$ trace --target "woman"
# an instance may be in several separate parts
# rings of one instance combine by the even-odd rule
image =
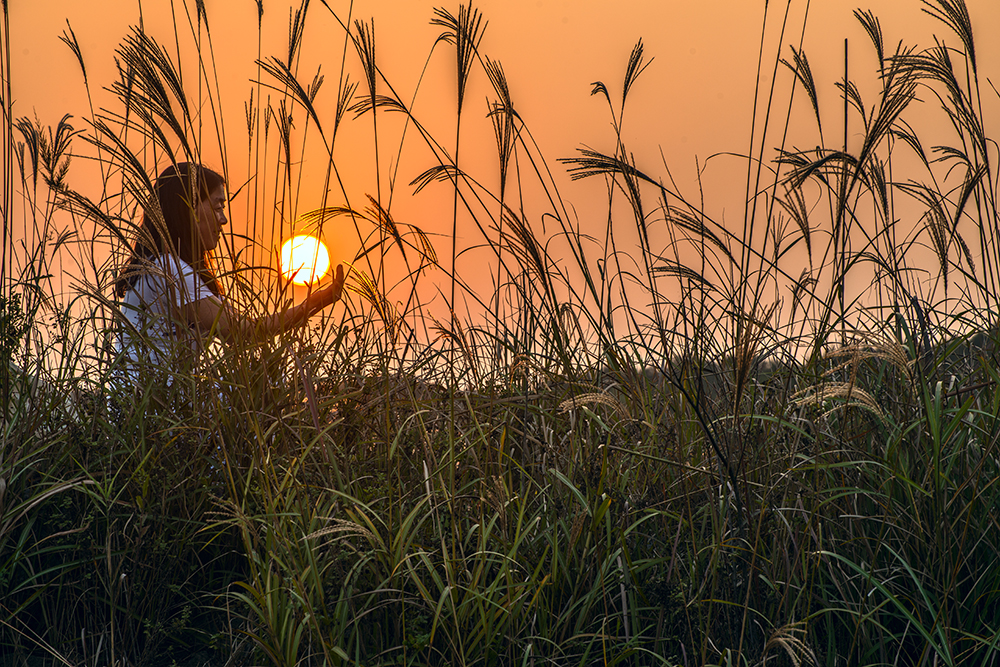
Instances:
[[[180,163],[163,170],[154,184],[154,195],[143,218],[140,234],[129,262],[115,286],[126,320],[121,343],[135,377],[136,367],[148,363],[161,370],[174,371],[193,368],[212,334],[226,340],[272,337],[283,331],[304,325],[311,316],[340,299],[344,281],[343,267],[339,265],[331,285],[311,293],[305,301],[276,313],[258,318],[245,318],[235,311],[226,299],[214,273],[210,254],[219,242],[222,227],[227,223],[225,212],[227,197],[224,178],[210,169],[193,163]]]

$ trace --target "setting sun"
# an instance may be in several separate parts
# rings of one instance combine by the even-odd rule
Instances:
[[[280,256],[282,273],[284,277],[294,283],[303,285],[315,282],[323,278],[329,269],[330,263],[329,253],[325,245],[313,236],[305,235],[299,235],[288,240],[282,245]]]

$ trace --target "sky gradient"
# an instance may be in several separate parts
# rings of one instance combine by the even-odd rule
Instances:
[[[503,63],[514,105],[555,174],[556,183],[582,229],[602,226],[607,218],[605,189],[593,181],[571,182],[555,159],[572,156],[581,145],[612,153],[616,144],[611,114],[619,114],[624,70],[632,48],[641,38],[649,65],[630,93],[620,136],[639,168],[660,178],[673,177],[688,198],[704,197],[705,209],[722,220],[740,216],[746,188],[746,161],[726,155],[758,151],[771,74],[777,72],[772,116],[785,120],[793,80],[785,67],[775,67],[776,57],[789,58],[789,45],[803,45],[813,67],[826,128],[833,137],[843,132],[843,101],[833,84],[844,76],[846,38],[849,73],[864,94],[877,90],[876,63],[870,41],[852,13],[857,5],[879,16],[889,51],[899,42],[928,47],[936,36],[954,45],[956,37],[924,13],[916,0],[873,0],[866,2],[769,2],[766,20],[763,0],[655,0],[616,2],[599,0],[492,0],[475,4],[487,22],[480,52]],[[115,79],[114,50],[141,19],[146,30],[172,51],[175,38],[167,0],[40,1],[11,3],[11,67],[15,117],[36,115],[43,125],[55,124],[67,112],[81,130],[91,114],[78,62],[59,37],[70,24],[80,44],[95,108],[110,108],[115,100],[104,89]],[[457,6],[426,1],[327,0],[340,19],[373,19],[377,38],[377,62],[396,93],[447,147],[453,141],[455,121],[454,49],[434,42],[442,29],[429,23],[438,5],[457,12]],[[217,73],[226,148],[224,159],[217,139],[201,141],[205,162],[228,168],[231,192],[261,171],[247,162],[245,104],[255,85],[257,55],[284,57],[294,3],[264,1],[260,52],[258,48],[257,5],[252,1],[205,0],[212,50],[203,49]],[[415,196],[408,182],[433,163],[396,119],[381,120],[378,168],[371,156],[371,121],[363,118],[345,125],[335,156],[346,202],[359,209],[369,196],[390,204],[397,219],[417,224],[431,235],[442,258],[450,243],[451,196],[428,188]],[[318,70],[327,78],[316,105],[331,115],[344,47],[344,32],[328,8],[316,0],[310,5],[297,74],[307,83]],[[481,70],[469,81],[462,162],[491,188],[497,185],[492,129],[486,117],[490,89]],[[987,37],[1000,22],[1000,4],[990,0],[969,1],[981,71],[989,78],[1000,72],[1000,45]],[[300,157],[304,183],[294,207],[281,215],[292,218],[322,203],[322,184],[308,181],[324,155],[308,150]],[[789,141],[802,147],[818,143],[811,109],[800,90],[792,105]],[[94,166],[78,159],[70,182],[81,191],[99,197],[100,187]],[[197,80],[190,33],[179,36],[185,77]],[[346,67],[354,82],[362,79],[355,54],[347,52]],[[335,261],[357,252],[330,239]],[[595,81],[605,82],[612,105],[591,93]],[[987,118],[998,116],[996,94],[984,100]],[[460,246],[480,241],[473,229],[461,229]],[[764,156],[768,160],[779,140],[770,126]],[[862,135],[860,126],[848,127],[848,147]],[[173,3],[182,23],[188,20],[180,1]],[[201,115],[208,125],[213,110],[204,102]],[[541,224],[544,205],[529,213]],[[239,227],[240,211],[233,209],[234,229]],[[940,123],[929,110],[927,123]],[[279,239],[257,239],[275,246]]]

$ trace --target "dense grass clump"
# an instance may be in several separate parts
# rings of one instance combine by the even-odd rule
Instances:
[[[200,47],[193,55],[138,28],[118,48],[120,80],[103,83],[116,99],[85,120],[65,118],[54,129],[14,116],[7,91],[5,132],[19,151],[5,153],[5,212],[19,195],[28,225],[20,231],[5,214],[0,322],[0,652],[13,664],[265,664],[992,665],[1000,654],[1000,394],[996,145],[987,135],[971,26],[962,0],[934,0],[923,7],[950,31],[948,41],[887,51],[877,17],[858,11],[877,58],[872,100],[847,78],[838,85],[845,107],[864,132],[859,144],[834,145],[805,52],[796,47],[776,58],[812,106],[817,126],[801,151],[772,115],[759,118],[747,166],[747,203],[737,230],[635,161],[621,137],[622,110],[648,63],[640,41],[627,61],[620,101],[611,85],[596,83],[594,93],[608,103],[615,134],[610,152],[587,149],[559,161],[571,176],[607,186],[606,230],[583,232],[511,97],[502,66],[479,51],[486,23],[474,8],[438,9],[430,20],[443,31],[430,56],[456,58],[454,137],[438,138],[378,67],[375,27],[305,3],[292,17],[288,53],[258,58],[254,93],[246,104],[247,178],[225,163],[234,207],[249,226],[230,230],[217,262],[229,298],[250,313],[285,302],[290,289],[269,266],[270,248],[295,227],[352,229],[358,241],[344,307],[307,329],[266,340],[214,344],[195,368],[142,368],[135,382],[124,379],[114,340],[121,316],[110,290],[148,200],[150,174],[171,161],[201,161],[222,128],[209,26],[200,2],[186,21]],[[337,137],[371,126],[375,168],[388,142],[419,136],[428,162],[406,187],[381,173],[360,206],[342,183]],[[445,191],[452,224],[450,261],[424,230],[393,218],[396,191]],[[338,27],[346,59],[336,83],[299,79],[301,39],[306,18]],[[463,149],[470,124],[466,91],[477,76],[490,91],[486,129],[496,138],[499,181],[471,174]],[[489,254],[494,293],[476,292],[453,266],[471,251]],[[95,156],[106,188],[102,197],[75,188],[70,155]],[[907,119],[912,106],[937,102],[946,136],[919,136]],[[318,208],[298,210],[310,187],[319,189]],[[459,224],[479,235],[462,248]],[[71,29],[63,40],[79,55]]]

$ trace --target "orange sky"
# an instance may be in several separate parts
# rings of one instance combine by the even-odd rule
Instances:
[[[619,84],[630,48],[641,37],[649,57],[656,59],[635,91],[632,128],[636,139],[661,146],[681,163],[696,153],[703,156],[745,143],[764,2],[755,0],[488,0],[476,4],[489,23],[481,49],[504,64],[518,105],[551,146],[562,152],[584,141],[596,141],[603,126],[598,102],[589,99],[591,81]],[[69,20],[79,38],[94,86],[106,85],[114,75],[112,56],[115,47],[139,18],[139,0],[11,0],[13,91],[19,113],[54,121],[65,111],[86,114],[79,101],[81,82],[73,57],[58,39]],[[851,13],[855,7],[871,9],[881,18],[889,46],[898,41],[928,45],[933,34],[951,38],[943,27],[922,14],[919,0],[812,1],[805,43],[820,84],[829,87],[842,73],[842,46],[845,36],[853,40],[858,66],[871,65],[869,44]],[[354,18],[375,18],[382,65],[403,90],[411,89],[416,74],[440,29],[428,23],[435,6],[453,6],[428,0],[354,0]],[[256,8],[253,0],[206,0],[218,61],[224,70],[231,64],[248,66],[256,56]],[[326,61],[328,76],[338,63],[341,35],[321,2],[313,1],[305,41],[319,60]],[[1000,56],[995,40],[985,39],[1000,22],[1000,4],[989,0],[970,0],[969,7],[977,32],[979,56],[988,74]],[[264,0],[265,55],[281,53],[287,33],[290,3]],[[805,2],[794,2],[785,43],[797,43]],[[144,0],[143,11],[161,19],[169,0]],[[173,36],[153,19],[145,28],[162,40]],[[348,15],[349,2],[334,0],[329,4],[344,17]],[[785,3],[770,2],[774,26]],[[250,90],[246,79],[235,79],[233,88]]]
[[[574,207],[582,227],[604,225],[603,186],[587,181],[571,183],[554,159],[571,155],[581,144],[611,152],[614,138],[606,103],[590,94],[592,81],[603,80],[617,103],[628,53],[640,37],[652,62],[632,92],[622,137],[642,170],[664,178],[663,157],[685,191],[695,198],[694,164],[722,151],[742,153],[748,149],[764,1],[746,0],[490,0],[477,3],[488,24],[480,51],[503,63],[516,106],[558,177],[562,195]],[[58,38],[69,20],[81,45],[97,107],[113,104],[111,96],[99,90],[114,81],[113,51],[140,17],[138,0],[12,0],[10,22],[15,117],[37,115],[44,124],[55,123],[65,113],[88,118],[79,65]],[[955,44],[954,35],[922,13],[917,0],[812,1],[803,41],[814,70],[829,127],[840,127],[842,103],[833,85],[843,74],[843,38],[849,38],[851,77],[873,85],[874,56],[866,35],[851,14],[856,5],[872,9],[881,19],[888,50],[898,41],[929,47],[934,33]],[[221,87],[231,185],[247,173],[243,105],[249,95],[257,50],[256,4],[251,0],[205,0]],[[407,103],[440,28],[428,24],[438,3],[422,0],[355,0],[353,17],[375,19],[379,65]],[[337,153],[351,205],[362,207],[365,195],[387,190],[389,167],[395,165],[400,138],[389,132],[379,149],[382,183],[378,185],[370,156],[370,119],[348,124]],[[451,197],[426,190],[413,198],[407,182],[431,165],[425,152],[405,144],[391,203],[396,217],[442,235],[450,233]],[[343,45],[343,32],[320,1],[311,2],[300,74],[308,82],[320,63],[327,81],[318,101],[331,110]],[[454,133],[453,49],[443,46],[430,63],[415,110],[449,147]],[[705,172],[706,207],[719,217],[739,210],[746,165],[716,157]],[[476,154],[490,152],[486,77],[477,70],[470,85],[464,164],[476,164]],[[1000,71],[1000,47],[989,37],[1000,22],[1000,2],[973,0],[968,3],[977,32],[980,67],[990,77]],[[281,55],[287,39],[291,3],[264,0],[264,55]],[[144,0],[145,30],[172,47],[173,36],[167,0]],[[765,79],[770,79],[784,4],[771,0],[765,41]],[[799,44],[806,2],[793,0],[782,45]],[[72,184],[95,197],[100,191],[77,161]],[[299,212],[319,205],[316,188],[305,187]],[[792,113],[810,128],[811,114],[801,94]],[[776,100],[784,114],[789,76],[782,70]],[[496,168],[486,159],[475,167],[489,182]],[[344,18],[352,5],[344,0],[327,1]],[[434,240],[441,255],[449,254],[450,240],[441,235]],[[206,161],[219,166],[222,158],[205,142]],[[480,241],[474,230],[461,230],[462,244]],[[358,81],[357,58],[348,56],[348,68]],[[798,138],[808,146],[816,139],[804,128]],[[352,162],[351,151],[366,155]],[[986,101],[996,111],[996,96]]]

